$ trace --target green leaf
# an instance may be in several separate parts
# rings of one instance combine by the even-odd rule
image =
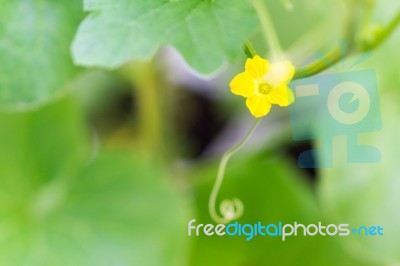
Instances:
[[[180,51],[188,63],[197,70],[204,73],[209,73],[217,69],[225,61],[231,61],[243,55],[242,48],[243,41],[254,33],[258,24],[258,19],[248,1],[236,0],[220,0],[210,1],[197,0],[175,1],[157,0],[153,1],[141,0],[123,0],[119,1],[107,0],[85,0],[85,10],[91,12],[80,26],[72,47],[74,60],[77,64],[87,66],[97,66],[115,68],[130,60],[141,60],[150,58],[162,45],[170,44]]]
[[[50,100],[58,95],[65,93],[65,87],[77,72],[77,68],[73,66],[69,51],[69,46],[76,28],[83,15],[81,10],[79,1],[62,1],[38,0],[16,1],[0,0],[0,103],[0,107],[15,108],[21,109],[33,105],[37,105]]]
[[[185,257],[184,235],[187,209],[182,206],[182,199],[168,183],[166,177],[157,165],[123,152],[102,151],[97,155],[89,155],[80,113],[73,102],[65,100],[53,104],[35,112],[14,114],[0,114],[0,163],[0,265],[54,266],[61,265],[91,266],[130,265],[156,266],[161,265],[182,265]]]
[[[244,41],[250,39],[255,41],[256,50],[263,55],[268,51],[264,39],[260,37],[260,24],[256,13],[250,1],[238,0],[159,0],[152,1],[140,0],[84,0],[85,10],[90,13],[80,26],[72,46],[74,60],[77,64],[85,66],[98,66],[108,68],[115,68],[131,60],[148,60],[161,47],[165,45],[172,45],[180,52],[191,67],[202,73],[212,73],[225,62],[231,63],[245,57],[242,48]],[[320,48],[322,40],[332,39],[340,28],[337,23],[338,17],[331,17],[332,10],[338,7],[336,1],[330,0],[317,2],[310,0],[293,0],[294,10],[288,11],[282,1],[268,1],[268,8],[272,17],[278,35],[284,48],[303,46],[304,41],[298,44],[293,43],[306,37],[314,40],[313,47],[307,42],[308,56],[310,48]],[[314,35],[306,35],[317,28],[322,29],[317,32],[325,37],[322,38]],[[305,50],[299,51],[304,61]],[[315,21],[320,22],[316,26]]]

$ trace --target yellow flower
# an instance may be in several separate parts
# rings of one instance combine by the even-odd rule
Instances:
[[[256,55],[252,58],[247,59],[245,66],[245,71],[234,77],[230,84],[231,91],[235,94],[247,98],[246,105],[253,116],[258,118],[266,115],[269,113],[272,104],[276,104],[280,106],[289,106],[294,100],[294,96],[292,91],[287,85],[294,75],[294,68],[290,61],[284,61],[273,63]]]

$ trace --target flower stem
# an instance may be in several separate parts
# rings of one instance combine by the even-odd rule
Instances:
[[[254,48],[250,42],[251,41],[245,41],[243,47],[243,49],[245,53],[248,58],[253,58],[256,54],[256,52]]]
[[[252,3],[258,15],[261,25],[263,32],[264,37],[270,49],[271,55],[274,61],[275,60],[282,59],[283,55],[283,52],[278,39],[277,35],[273,26],[272,21],[268,12],[268,10],[264,0],[251,0]]]
[[[244,138],[240,142],[224,153],[222,157],[219,165],[217,174],[217,178],[215,182],[209,199],[209,209],[210,215],[213,220],[218,223],[227,223],[233,220],[237,219],[243,214],[244,208],[242,203],[239,199],[235,198],[231,200],[223,200],[220,205],[220,211],[222,216],[219,215],[216,210],[216,204],[217,196],[219,192],[222,182],[224,178],[225,170],[230,158],[247,143],[250,138],[254,132],[262,118],[257,118]]]

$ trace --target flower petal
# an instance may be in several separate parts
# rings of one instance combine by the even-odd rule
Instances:
[[[294,102],[294,95],[290,88],[285,84],[283,84],[271,90],[269,95],[268,96],[268,100],[269,100],[271,104],[276,104],[283,107],[287,106]]]
[[[252,76],[255,79],[261,79],[265,76],[267,72],[269,67],[269,63],[268,60],[264,59],[257,55],[256,55],[252,58],[248,58],[245,65],[245,72]]]
[[[291,80],[293,76],[295,71],[294,67],[291,63],[290,61],[282,61],[280,62],[272,63],[266,76],[266,80],[272,87],[276,87]]]
[[[242,72],[234,77],[230,84],[231,92],[237,95],[239,95],[247,98],[247,97],[251,96],[254,92],[256,84],[255,85],[254,81],[251,76],[244,72]]]
[[[268,114],[271,108],[271,104],[266,96],[257,96],[256,95],[249,97],[246,101],[246,105],[250,111],[253,116],[257,118],[264,116]]]

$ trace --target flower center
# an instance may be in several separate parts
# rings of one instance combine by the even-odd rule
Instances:
[[[272,88],[270,84],[266,83],[261,83],[260,85],[259,83],[258,90],[260,94],[262,94],[266,95],[267,94],[271,91]]]

